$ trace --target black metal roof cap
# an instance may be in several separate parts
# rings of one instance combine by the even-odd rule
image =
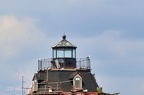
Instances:
[[[77,47],[67,40],[66,41],[66,37],[65,33],[62,37],[63,39],[52,47],[53,48],[77,48]]]

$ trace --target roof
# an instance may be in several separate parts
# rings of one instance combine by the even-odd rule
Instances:
[[[73,79],[78,73],[83,79],[83,76],[78,72],[74,72],[70,75],[69,79]]]
[[[83,89],[87,89],[89,91],[87,92],[92,92],[96,91],[96,88],[99,87],[95,79],[91,73],[89,72],[91,71],[85,70],[78,70],[74,71],[68,70],[49,70],[48,73],[48,78],[49,86],[52,86],[53,88],[57,88],[57,83],[60,82],[61,82],[61,90],[66,92],[70,92],[73,86],[73,83],[71,79],[75,77],[75,75],[79,74],[82,77]],[[41,71],[37,73],[38,84],[39,83],[40,83],[46,80],[47,78],[47,70],[43,71]],[[39,89],[43,87],[41,86],[39,86]]]
[[[53,48],[60,48],[58,47],[63,48],[67,47],[72,48],[78,48],[76,46],[67,40],[66,39],[66,35],[63,35],[62,37],[63,39],[52,47]]]

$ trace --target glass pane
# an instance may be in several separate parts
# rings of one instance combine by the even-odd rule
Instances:
[[[65,57],[71,57],[71,50],[66,50],[65,53]]]
[[[75,54],[75,50],[73,50],[73,58],[76,58]]]
[[[54,52],[53,57],[56,58],[56,50],[53,50],[53,54]]]
[[[75,80],[75,86],[76,88],[80,88],[80,80]]]
[[[76,80],[80,80],[80,78],[76,78]]]
[[[57,58],[64,57],[64,54],[63,56],[64,52],[59,50],[57,52]]]

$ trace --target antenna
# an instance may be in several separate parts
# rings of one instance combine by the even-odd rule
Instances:
[[[22,76],[22,95],[24,94],[23,88],[24,80],[24,76]]]
[[[24,76],[22,76],[22,95],[24,95],[24,89],[31,89],[29,88],[25,88],[24,85]]]

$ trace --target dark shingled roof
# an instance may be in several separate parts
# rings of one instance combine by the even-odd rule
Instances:
[[[51,87],[56,88],[57,86],[57,82],[61,82],[61,90],[63,91],[70,92],[73,86],[72,78],[71,80],[70,77],[72,77],[74,75],[79,73],[83,78],[82,81],[83,89],[87,89],[90,92],[95,92],[97,88],[98,87],[99,87],[95,79],[92,74],[88,71],[82,70],[71,71],[63,70],[49,70],[48,73],[48,82],[50,83],[49,86],[53,86]],[[37,78],[39,83],[43,82],[44,81],[45,81],[47,76],[47,72],[46,70],[44,71],[39,72],[39,74],[37,74]],[[44,89],[44,85],[41,85],[39,84],[39,87],[41,88],[43,87]],[[52,83],[54,84],[51,84]]]

